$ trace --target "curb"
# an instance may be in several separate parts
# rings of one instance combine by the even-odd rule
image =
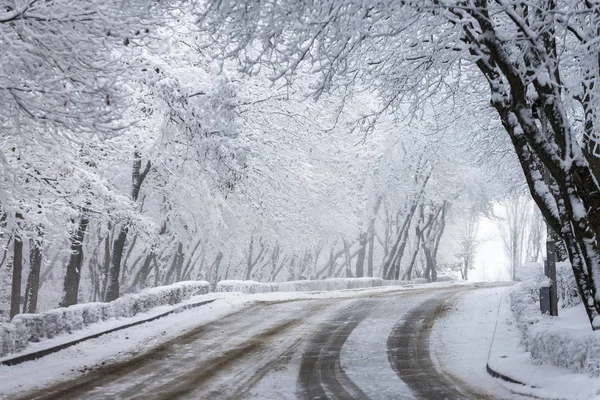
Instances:
[[[533,388],[537,388],[534,386],[532,386],[514,379],[500,373],[496,371],[489,366],[489,362],[486,365],[486,370],[488,374],[495,378],[498,378],[502,380],[507,382],[524,386]]]
[[[88,336],[65,343],[41,350],[1,361],[0,362],[0,366],[2,365],[11,366],[20,364],[24,362],[35,360],[62,350],[88,340],[97,338],[104,335],[145,323],[150,322],[169,315],[205,305],[214,302],[216,299],[207,300],[196,303],[180,306],[158,315],[146,319],[140,320]]]
[[[502,296],[499,303],[498,308],[496,319],[496,323],[494,329],[494,331],[490,345],[490,349],[488,353],[488,360],[486,364],[486,370],[489,375],[495,378],[497,378],[509,383],[521,385],[526,387],[537,388],[507,376],[495,370],[490,367],[489,362],[491,356],[491,352],[496,335],[498,325],[500,308],[503,300],[504,300],[504,296]]]

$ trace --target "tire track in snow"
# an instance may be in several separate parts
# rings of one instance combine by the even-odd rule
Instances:
[[[212,384],[249,361],[255,367],[269,368],[273,361],[287,351],[295,351],[297,347],[295,342],[282,348],[272,348],[271,343],[286,336],[293,329],[311,319],[313,314],[318,314],[330,305],[326,302],[316,301],[308,304],[300,311],[292,314],[281,307],[286,302],[257,304],[214,322],[199,327],[157,347],[148,352],[123,362],[103,366],[73,381],[63,383],[27,395],[23,398],[49,399],[72,399],[76,398],[95,399],[130,398],[167,398],[172,399],[181,397],[198,398],[194,395],[205,388],[213,392]],[[236,383],[239,388],[243,388],[252,377],[240,376]],[[263,320],[263,313],[268,313],[271,320],[267,322]],[[255,370],[253,375],[261,372]]]
[[[337,317],[322,325],[319,331],[309,341],[307,350],[303,353],[298,381],[297,393],[298,399],[368,399],[367,395],[350,379],[342,369],[340,363],[340,351],[346,340],[351,333],[367,316],[377,304],[379,300],[366,300],[353,303],[352,307],[343,312]]]
[[[429,349],[429,341],[433,323],[445,310],[444,304],[446,300],[457,292],[450,292],[441,294],[424,302],[406,314],[405,318],[394,327],[388,339],[388,360],[397,374],[413,391],[418,398],[436,400],[489,399],[489,396],[479,393],[473,393],[465,388],[461,387],[459,382],[451,380],[443,373],[439,371],[431,359]]]

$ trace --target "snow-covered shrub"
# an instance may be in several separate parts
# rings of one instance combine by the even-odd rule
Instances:
[[[167,286],[146,289],[137,294],[129,294],[109,303],[87,303],[51,310],[38,314],[20,314],[14,317],[11,323],[0,324],[0,356],[19,351],[23,349],[31,342],[35,342],[61,334],[73,332],[93,323],[113,318],[131,317],[159,306],[176,304],[193,296],[209,293],[209,283],[204,281],[189,281],[187,282],[180,282]]]
[[[384,281],[380,278],[362,277],[364,278],[335,278],[320,280],[289,281],[278,284],[277,291],[284,292],[307,291],[328,291],[365,288],[383,286]]]
[[[350,289],[365,288],[372,287],[376,287],[383,286],[383,281],[381,278],[364,277],[360,278],[356,278],[347,280],[348,284],[347,288]]]
[[[402,286],[411,285],[412,283],[412,281],[400,280],[382,280],[382,286]]]
[[[556,264],[557,282],[557,290],[559,306],[563,308],[568,308],[573,307],[581,303],[581,302],[571,264],[568,262],[561,262]]]
[[[215,291],[220,292],[262,293],[273,292],[287,292],[310,291],[327,291],[353,289],[376,287],[383,286],[388,281],[384,281],[380,278],[372,278],[367,277],[363,278],[336,278],[321,280],[310,280],[290,281],[279,283],[262,283],[254,281],[242,281],[234,280],[220,281],[217,285]]]
[[[600,332],[572,329],[554,325],[553,317],[541,314],[539,303],[539,288],[549,282],[543,273],[543,269],[539,264],[531,263],[523,268],[523,280],[512,289],[509,294],[511,309],[521,337],[521,344],[531,355],[533,361],[540,364],[548,364],[568,369],[575,372],[584,372],[596,377],[600,375]],[[560,283],[559,275],[566,275],[565,266],[557,267],[558,293],[568,286]],[[560,268],[563,272],[559,273]]]
[[[428,280],[425,278],[415,278],[411,280],[412,285],[413,284],[423,284],[428,283]]]
[[[230,280],[225,280],[217,283],[215,291],[218,292],[238,292],[250,294],[259,293],[266,293],[276,291],[277,284],[267,283],[262,283],[254,281]]]
[[[449,282],[454,281],[457,279],[453,276],[449,275],[438,275],[436,279],[436,282]]]

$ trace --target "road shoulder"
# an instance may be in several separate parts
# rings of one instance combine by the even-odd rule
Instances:
[[[484,391],[491,397],[501,399],[513,399],[526,398],[512,392],[497,379],[488,374],[486,367],[498,316],[498,310],[500,302],[509,287],[495,287],[470,291],[466,291],[447,301],[445,314],[436,319],[430,337],[430,350],[431,358],[439,369],[454,380],[459,381],[468,387],[476,388],[480,391]]]
[[[574,373],[557,367],[545,365],[537,365],[533,363],[528,354],[519,346],[519,334],[511,312],[508,296],[504,296],[499,305],[497,324],[495,335],[492,344],[488,363],[490,371],[510,380],[519,381],[521,385],[508,382],[501,383],[514,393],[520,393],[543,399],[560,399],[579,400],[599,398],[600,390],[600,379],[581,374]]]

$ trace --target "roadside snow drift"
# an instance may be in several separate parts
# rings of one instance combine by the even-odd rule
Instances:
[[[428,283],[427,279],[419,278],[409,281],[384,280],[380,278],[363,277],[361,278],[335,278],[320,280],[312,280],[290,281],[279,283],[262,283],[255,281],[229,280],[221,281],[216,285],[215,292],[239,292],[248,294],[278,292],[299,292],[304,291],[311,292],[369,288],[387,286],[402,286],[412,284],[423,284]],[[447,282],[455,280],[453,277],[442,275],[437,278],[437,282]]]
[[[186,281],[167,286],[146,289],[137,294],[126,295],[112,302],[106,303],[86,303],[52,310],[39,314],[21,314],[14,317],[10,324],[0,324],[0,357],[5,355],[23,350],[29,342],[35,342],[61,334],[75,331],[94,323],[114,318],[120,318],[131,317],[159,306],[176,304],[188,299],[193,296],[209,293],[209,283],[204,281]]]
[[[256,293],[281,292],[295,292],[306,291],[310,292],[319,291],[327,291],[368,288],[374,287],[404,285],[411,283],[403,281],[386,281],[380,278],[375,278],[365,277],[363,278],[337,278],[318,280],[289,281],[280,283],[262,283],[254,281],[250,281],[228,280],[219,282],[216,287],[216,292],[238,292],[251,294]]]
[[[521,344],[531,355],[532,360],[536,363],[552,365],[596,377],[600,376],[600,331],[593,332],[577,296],[571,271],[569,276],[569,264],[557,265],[557,285],[560,307],[558,317],[553,317],[541,314],[539,306],[539,289],[547,280],[540,265],[534,263],[524,267],[523,281],[514,287],[510,294],[511,309],[521,336]]]

